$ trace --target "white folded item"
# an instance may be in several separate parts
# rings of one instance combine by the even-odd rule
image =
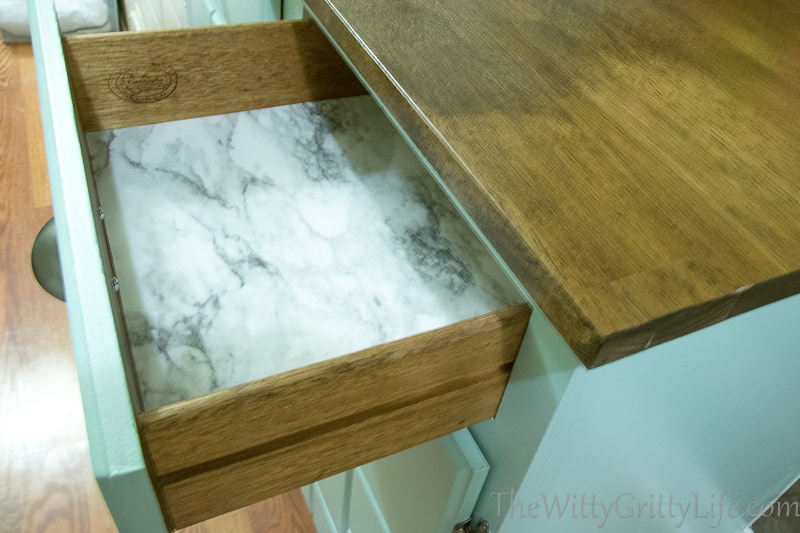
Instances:
[[[106,0],[55,0],[56,11],[62,33],[70,33],[102,28],[108,25],[109,19],[109,10]],[[30,36],[27,0],[0,0],[0,29],[16,36]]]

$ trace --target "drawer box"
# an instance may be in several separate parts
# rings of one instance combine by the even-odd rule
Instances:
[[[96,475],[120,529],[156,530],[135,525],[154,503],[138,502],[138,511],[130,509],[130,498],[144,498],[143,464],[167,528],[180,528],[333,475],[495,416],[531,312],[527,305],[509,305],[486,314],[340,356],[146,410],[131,352],[124,306],[117,291],[127,283],[117,278],[117,268],[89,161],[85,132],[119,128],[364,94],[363,88],[311,21],[298,21],[134,34],[116,34],[60,39],[51,13],[39,3],[35,7],[34,42],[62,267]]]

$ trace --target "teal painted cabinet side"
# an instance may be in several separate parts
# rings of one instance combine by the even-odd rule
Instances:
[[[495,483],[485,488],[479,508],[500,533],[612,531],[622,533],[687,531],[740,533],[800,475],[800,431],[795,412],[800,402],[800,295],[765,306],[595,370],[576,368],[552,416],[543,419],[535,408],[525,417],[523,406],[504,406],[494,425],[508,423],[502,418],[513,413],[513,422],[519,425],[519,437],[512,443],[483,439],[482,444],[487,455],[501,454],[506,446],[532,451],[530,465],[515,464],[525,471],[520,485]],[[529,374],[520,385],[532,395],[538,378]],[[527,440],[536,427],[544,434],[535,445]]]
[[[470,431],[492,467],[475,510],[475,517],[487,519],[495,530],[503,523],[504,514],[498,512],[496,499],[490,495],[519,488],[545,435],[549,424],[555,418],[559,405],[580,362],[562,338],[530,299],[534,310],[498,413],[495,418],[471,427]]]

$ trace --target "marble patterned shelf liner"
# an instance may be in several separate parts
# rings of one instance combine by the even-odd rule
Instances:
[[[427,331],[522,301],[521,297],[370,97],[353,97],[89,134],[91,159],[111,247],[133,356],[146,410]]]

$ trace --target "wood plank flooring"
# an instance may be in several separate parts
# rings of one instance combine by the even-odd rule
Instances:
[[[800,532],[800,481],[797,481],[783,494],[776,504],[753,524],[752,528],[755,533],[796,533]]]
[[[0,43],[0,421],[0,532],[112,532],[116,530],[92,475],[79,391],[64,304],[51,297],[36,284],[30,268],[30,250],[38,230],[52,216],[31,49],[28,44],[10,45]],[[185,529],[189,533],[243,532],[306,533],[315,531],[310,514],[298,490]]]

